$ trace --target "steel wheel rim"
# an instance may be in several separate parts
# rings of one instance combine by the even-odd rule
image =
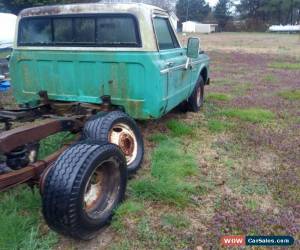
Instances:
[[[99,219],[103,213],[108,212],[113,207],[115,203],[118,198],[118,193],[120,189],[120,184],[121,177],[119,172],[119,168],[117,160],[113,156],[108,160],[104,161],[98,165],[89,178],[87,182],[84,190],[83,201],[83,209],[86,215],[91,219]]]
[[[137,140],[134,132],[128,125],[121,123],[114,125],[109,134],[109,142],[118,145],[121,149],[125,155],[126,159],[127,165],[129,165],[134,162],[137,156],[138,146]]]
[[[102,164],[98,166],[90,177],[86,185],[83,199],[84,201],[84,210],[88,213],[89,213],[94,210],[97,206],[98,202],[101,200],[103,192],[103,187],[102,185],[104,181],[104,175],[102,171]]]

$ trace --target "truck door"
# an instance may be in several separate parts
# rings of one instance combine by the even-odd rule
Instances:
[[[167,84],[165,96],[165,99],[167,103],[165,112],[168,112],[179,104],[184,100],[188,98],[188,95],[190,91],[190,82],[191,82],[189,70],[185,70],[185,65],[187,58],[185,49],[181,48],[174,31],[169,21],[168,17],[160,16],[155,16],[153,21],[159,50],[159,55],[162,62],[163,68],[161,72],[165,80],[165,84]]]

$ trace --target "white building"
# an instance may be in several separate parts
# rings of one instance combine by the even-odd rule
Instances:
[[[293,33],[300,32],[300,25],[284,25],[286,26],[280,25],[274,25],[269,28],[270,33],[271,32],[288,32]]]
[[[216,32],[217,24],[205,24],[193,21],[188,21],[183,23],[182,32],[193,33],[211,33]]]
[[[3,48],[11,47],[13,43],[15,35],[15,29],[17,18],[18,17],[12,14],[2,13],[0,13],[0,49],[5,49]]]

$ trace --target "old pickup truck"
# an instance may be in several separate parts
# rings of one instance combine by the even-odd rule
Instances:
[[[0,120],[4,125],[4,131],[0,133],[0,190],[4,190],[24,182],[39,183],[43,205],[43,214],[50,228],[65,235],[82,239],[90,239],[105,225],[109,222],[115,209],[124,198],[128,174],[133,174],[140,168],[144,153],[144,146],[141,132],[135,121],[159,118],[182,103],[192,112],[198,112],[203,104],[205,85],[209,84],[209,58],[200,48],[199,38],[189,38],[187,48],[183,48],[171,24],[169,14],[160,8],[143,4],[106,4],[96,3],[39,7],[23,10],[18,17],[17,35],[10,61],[10,73],[15,98],[20,108],[12,110],[0,110]],[[42,160],[38,158],[39,141],[60,131],[69,131],[77,135],[75,142]],[[31,122],[19,127],[15,122]]]

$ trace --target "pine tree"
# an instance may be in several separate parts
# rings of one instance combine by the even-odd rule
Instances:
[[[218,22],[219,28],[223,31],[227,23],[231,18],[230,8],[231,2],[230,0],[219,0],[219,1],[215,8],[214,12],[214,16]]]
[[[176,11],[177,15],[181,22],[190,21],[198,21],[200,22],[204,20],[208,15],[211,11],[211,9],[207,2],[204,0],[179,0],[177,3],[176,7]]]

